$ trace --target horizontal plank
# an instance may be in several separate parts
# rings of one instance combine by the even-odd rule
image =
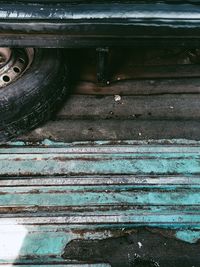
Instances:
[[[75,265],[84,266],[83,262],[89,262],[94,255],[88,257],[79,250],[79,254],[69,253],[71,248],[81,248],[81,243],[87,249],[85,242],[94,240],[94,244],[109,237],[114,238],[130,234],[130,229],[134,229],[133,234],[137,231],[136,227],[143,226],[169,228],[174,228],[167,233],[160,229],[159,230],[165,237],[165,243],[173,238],[173,245],[176,241],[181,247],[197,248],[198,244],[192,245],[185,242],[196,243],[200,237],[199,231],[200,227],[200,181],[199,170],[200,146],[199,142],[188,142],[180,141],[173,145],[160,143],[148,145],[144,143],[125,142],[118,145],[104,142],[67,144],[47,142],[41,146],[23,146],[20,142],[12,145],[2,146],[0,150],[0,167],[1,173],[0,188],[0,262],[5,266],[10,264],[30,266],[70,266],[72,259]],[[71,170],[82,168],[91,171],[96,170],[103,175],[79,176],[73,176]],[[198,263],[198,257],[195,249],[194,258],[187,258],[187,262]],[[141,175],[124,175],[137,169],[141,171]],[[169,170],[180,171],[184,175],[168,174]],[[137,239],[135,246],[139,247],[143,240]],[[3,175],[6,168],[13,176]],[[115,177],[112,172],[118,168],[119,174]],[[156,171],[158,175],[152,175],[152,168]],[[111,167],[111,175],[106,175]],[[41,176],[31,177],[36,173]],[[149,171],[149,175],[143,174]],[[102,159],[105,163],[101,165]],[[96,168],[100,163],[100,168]],[[62,172],[62,177],[58,176]],[[169,267],[171,262],[167,262]],[[166,172],[163,176],[162,171]],[[195,173],[194,177],[191,173]]]
[[[112,74],[112,65],[110,71],[111,73],[109,77],[109,82],[111,83],[117,81],[124,80],[139,79],[143,79],[166,78],[181,78],[192,77],[196,78],[199,77],[199,64],[190,64],[156,65],[134,65],[134,62],[129,62],[127,59],[126,62],[115,62],[120,67],[114,66],[114,71]],[[88,70],[81,69],[81,74],[80,72],[79,80],[84,81],[96,82],[96,77],[95,72],[91,70],[91,65]],[[93,68],[95,71],[95,64]]]
[[[191,93],[200,93],[200,88],[199,86],[200,82],[200,78],[196,78],[166,79],[162,79],[156,78],[158,79],[145,79],[127,80],[114,82],[103,87],[97,84],[92,82],[87,81],[78,82],[72,86],[72,92],[76,94],[97,95],[113,95],[117,94],[124,95],[143,95],[162,94],[166,94]]]
[[[178,78],[195,77],[199,77],[199,64],[188,64],[164,65],[166,66],[160,65],[139,66],[135,65],[127,66],[124,63],[123,69],[124,67],[124,71],[119,72],[119,71],[114,75],[110,77],[110,81],[124,80],[137,79],[141,79],[168,78]]]
[[[42,150],[40,152],[32,154],[30,148],[28,153],[24,150],[24,154],[18,154],[16,148],[14,153],[12,154],[0,154],[0,176],[11,176],[20,175],[24,176],[33,175],[71,175],[90,174],[94,175],[101,174],[173,174],[200,174],[200,167],[199,160],[200,156],[199,152],[190,153],[190,150],[186,153],[179,151],[177,153],[168,151],[159,153],[157,150],[153,151],[153,149],[146,154],[138,151],[134,153],[123,151],[122,147],[121,153],[113,151],[110,145],[110,151],[99,153],[97,149],[94,149],[93,153],[81,151],[83,153],[71,153],[67,153],[67,150],[60,153],[49,153],[47,148],[46,153]]]
[[[124,227],[129,228],[140,227],[144,226],[166,228],[172,228],[176,227],[180,229],[193,228],[199,227],[200,223],[200,214],[195,214],[193,213],[189,214],[179,213],[175,213],[169,209],[168,213],[158,215],[151,213],[150,214],[146,213],[146,215],[133,213],[127,214],[119,214],[105,215],[101,214],[81,215],[71,215],[51,216],[40,216],[36,217],[30,216],[4,218],[0,218],[0,225],[26,225],[67,225],[71,228],[81,229],[85,228],[98,229],[105,229],[115,227],[119,229]]]
[[[200,136],[200,120],[142,120],[138,119],[134,120],[117,120],[111,119],[109,120],[73,120],[51,121],[46,124],[42,127],[37,128],[28,134],[20,137],[17,139],[27,142],[43,141],[45,139],[50,139],[54,141],[63,141],[65,142],[80,141],[113,140],[113,141],[120,140],[147,140],[152,139],[156,140],[163,139],[178,139],[199,140]]]
[[[133,144],[127,140],[126,144],[116,145],[100,142],[95,145],[88,143],[83,146],[81,143],[56,145],[56,143],[44,146],[23,146],[19,143],[12,146],[5,146],[0,149],[0,212],[1,216],[0,221],[1,225],[13,224],[28,225],[32,224],[36,225],[61,224],[81,225],[89,223],[103,227],[108,224],[145,225],[169,226],[173,224],[184,226],[189,225],[198,226],[200,222],[199,208],[200,204],[200,166],[199,162],[200,156],[200,142],[192,142],[193,146],[183,141],[176,145],[164,144]]]
[[[0,225],[9,224],[16,224],[16,220],[21,219],[20,224],[35,225],[41,224],[46,225],[59,223],[63,224],[65,222],[69,224],[71,229],[76,227],[81,228],[89,228],[88,222],[90,222],[93,229],[98,227],[105,228],[107,223],[108,228],[109,227],[116,223],[116,227],[120,228],[122,223],[126,223],[126,226],[137,223],[137,225],[153,225],[159,227],[163,227],[167,226],[169,228],[180,227],[188,227],[189,223],[194,226],[199,228],[199,209],[200,205],[167,205],[167,203],[160,205],[139,205],[128,203],[121,203],[117,204],[117,202],[110,204],[108,203],[103,205],[97,204],[86,206],[85,205],[73,206],[65,205],[67,206],[58,206],[54,205],[50,206],[46,206],[39,203],[35,205],[28,205],[28,200],[19,206],[13,205],[14,206],[9,205],[0,207],[1,219]],[[42,218],[46,218],[43,222]],[[23,197],[26,201],[26,196]],[[121,217],[120,221],[117,220]],[[72,195],[72,192],[68,193]],[[59,217],[59,220],[55,219]],[[97,219],[101,217],[102,219]],[[26,219],[29,218],[29,221]]]
[[[177,140],[169,142],[169,140],[163,140],[151,142],[141,141],[135,141],[129,140],[118,142],[106,142],[100,141],[94,142],[79,142],[65,143],[53,142],[48,145],[47,142],[51,140],[46,140],[46,144],[41,145],[37,146],[32,144],[26,145],[20,143],[12,142],[9,144],[17,144],[14,146],[6,146],[2,145],[0,149],[0,158],[3,159],[7,158],[9,153],[10,158],[14,159],[18,154],[19,156],[16,161],[20,161],[20,158],[24,159],[26,155],[28,159],[34,157],[34,160],[41,159],[36,156],[47,157],[54,157],[54,155],[65,154],[70,155],[75,158],[80,159],[81,155],[89,154],[90,156],[97,155],[101,156],[101,154],[111,155],[115,154],[120,156],[130,154],[135,154],[135,156],[139,158],[143,154],[144,158],[149,156],[151,154],[156,157],[155,153],[159,156],[160,154],[170,158],[170,153],[175,153],[174,156],[180,154],[184,158],[184,152],[186,156],[192,154],[200,155],[199,149],[200,143],[199,141]],[[61,160],[61,157],[56,159]]]
[[[37,225],[60,224],[83,225],[92,224],[104,227],[109,224],[125,225],[147,225],[168,226],[176,224],[182,227],[189,225],[198,226],[200,222],[199,208],[200,204],[200,183],[199,179],[200,167],[199,163],[200,155],[199,142],[193,142],[192,146],[187,144],[167,145],[156,144],[148,145],[133,145],[127,141],[126,145],[99,144],[82,146],[78,143],[72,144],[53,145],[37,147],[33,146],[23,147],[19,144],[14,146],[1,147],[0,153],[0,201],[1,225],[13,224],[28,225],[32,224]]]
[[[87,176],[59,177],[41,176],[37,177],[24,177],[22,176],[17,178],[13,177],[1,177],[0,182],[0,187],[4,187],[25,186],[29,187],[32,186],[64,186],[69,185],[67,186],[94,185],[124,185],[141,186],[144,188],[150,187],[154,185],[160,188],[167,185],[176,186],[176,188],[181,187],[186,187],[186,185],[191,187],[197,185],[195,186],[200,186],[200,175],[193,175],[189,176],[179,175],[134,175],[119,175],[121,176],[113,175],[90,175],[92,176]]]
[[[136,96],[122,96],[119,101],[115,101],[115,96],[102,96],[102,97],[87,95],[89,96],[79,95],[73,95],[69,97],[64,106],[58,114],[56,119],[93,119],[91,120],[100,119],[138,119],[136,118],[145,119],[200,119],[200,94],[186,94],[172,95],[168,94],[166,95]]]
[[[73,187],[57,186],[51,186],[50,188],[44,187],[31,187],[27,188],[19,187],[15,189],[9,188],[3,188],[0,192],[0,199],[1,207],[16,207],[20,206],[31,207],[37,206],[38,207],[56,207],[54,206],[71,208],[69,210],[73,211],[73,207],[84,207],[93,214],[94,210],[98,213],[98,208],[103,210],[103,206],[105,211],[110,210],[110,206],[118,206],[120,211],[120,206],[140,206],[142,205],[147,206],[162,205],[175,206],[200,205],[200,188],[193,188],[189,186],[184,188],[174,186],[174,187],[153,187],[146,188],[130,186],[125,187],[123,186],[118,186],[112,187],[107,185],[107,186],[86,187],[86,186]],[[168,209],[172,212],[174,208]],[[138,209],[137,211],[138,215],[140,213]],[[113,211],[114,214],[119,212]],[[73,212],[77,212],[75,208]],[[103,215],[103,211],[101,211],[101,215]],[[182,211],[184,213],[184,207]],[[121,210],[121,216],[123,213]]]

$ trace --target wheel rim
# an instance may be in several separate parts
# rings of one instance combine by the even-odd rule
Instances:
[[[0,47],[0,88],[2,88],[10,84],[20,78],[26,71],[30,66],[33,60],[34,56],[34,49],[32,48],[18,49],[13,49]]]

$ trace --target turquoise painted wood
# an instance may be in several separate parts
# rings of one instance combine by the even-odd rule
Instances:
[[[71,241],[76,239],[95,240],[119,236],[130,232],[139,227],[159,228],[164,230],[171,229],[173,238],[192,244],[198,242],[200,235],[200,143],[178,140],[171,144],[164,144],[164,141],[159,141],[149,144],[138,142],[127,142],[112,144],[108,142],[82,143],[65,144],[61,143],[54,143],[46,140],[41,144],[34,146],[22,142],[9,144],[0,148],[0,264],[25,264],[22,266],[45,266],[56,265],[60,267],[69,266],[78,266],[105,267],[109,265],[85,265],[79,261],[64,260],[62,256],[65,246]]]
[[[157,146],[155,149],[148,147],[147,151],[138,152],[131,148],[127,151],[121,152],[123,151],[123,147],[119,151],[111,151],[109,154],[107,151],[96,148],[89,150],[80,149],[75,153],[69,149],[61,150],[60,152],[55,150],[48,152],[38,148],[36,151],[32,151],[30,147],[21,154],[18,154],[11,150],[3,150],[4,153],[0,154],[0,175],[16,175],[16,173],[23,176],[32,175],[59,175],[94,174],[156,174],[156,173],[163,174],[198,174],[200,171],[200,166],[199,162],[200,158],[200,153],[195,149],[185,149],[182,147],[175,152],[170,150],[169,146],[162,152],[162,147],[159,147],[159,152]],[[139,150],[138,146],[135,150]],[[9,152],[9,157],[7,156]]]

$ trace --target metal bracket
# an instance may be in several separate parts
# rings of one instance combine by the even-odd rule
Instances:
[[[108,85],[109,83],[109,64],[108,60],[109,56],[109,48],[107,47],[100,47],[96,49],[97,55],[97,82],[102,86]]]

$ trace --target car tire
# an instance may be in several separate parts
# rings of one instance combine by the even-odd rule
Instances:
[[[65,98],[68,91],[68,76],[66,64],[62,59],[62,55],[60,51],[56,49],[34,49],[34,57],[28,69],[17,79],[0,89],[0,142],[4,142],[12,139],[34,128],[49,119],[52,114],[58,108]]]

